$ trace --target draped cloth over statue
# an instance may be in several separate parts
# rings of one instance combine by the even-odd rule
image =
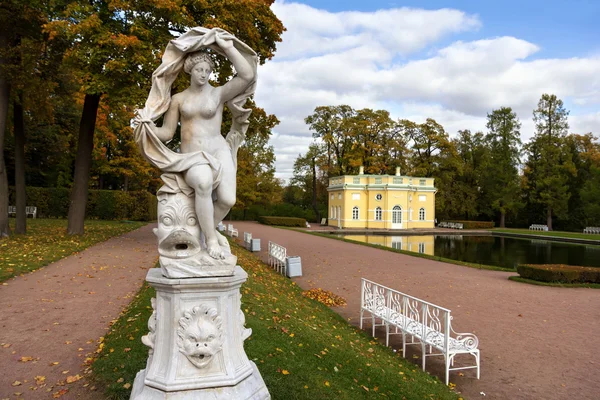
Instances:
[[[201,151],[186,153],[178,153],[174,152],[164,145],[152,131],[153,122],[160,118],[169,108],[171,100],[171,87],[183,67],[187,54],[198,51],[204,48],[209,48],[214,52],[224,56],[223,52],[214,40],[216,35],[224,35],[232,39],[234,46],[246,60],[253,69],[255,78],[258,58],[255,52],[245,44],[224,30],[217,28],[209,29],[201,27],[196,27],[185,33],[178,38],[170,41],[166,48],[161,64],[152,76],[152,87],[144,108],[138,111],[134,121],[134,138],[141,152],[150,163],[167,173],[175,173],[174,179],[178,181],[183,192],[192,191],[179,175],[195,165],[202,164],[209,164],[213,172],[214,182],[213,189],[217,187],[220,181],[220,161],[207,152]],[[256,79],[254,79],[243,92],[226,103],[233,116],[231,129],[226,138],[231,150],[233,162],[237,164],[237,150],[243,141],[249,124],[248,120],[251,110],[243,108],[248,98],[253,95],[256,85]]]

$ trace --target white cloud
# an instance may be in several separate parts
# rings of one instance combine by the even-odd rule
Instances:
[[[570,116],[569,121],[570,127],[569,131],[573,133],[584,134],[592,132],[596,137],[600,137],[600,111],[595,113],[585,114],[580,115]]]
[[[334,13],[293,2],[277,1],[272,6],[273,11],[283,22],[287,29],[283,36],[284,45],[277,52],[277,58],[295,58],[342,51],[367,43],[379,43],[394,53],[407,54],[418,50],[450,33],[478,29],[480,25],[479,17],[456,10],[449,9],[429,10],[405,8],[398,8],[368,12],[351,11]]]
[[[277,154],[277,175],[286,178],[291,174],[295,157],[306,151],[312,139],[304,120],[317,106],[347,104],[355,108],[385,108],[396,118],[406,118],[419,121],[431,116],[453,135],[458,129],[485,130],[486,115],[494,109],[508,105],[516,111],[522,123],[522,138],[525,143],[533,133],[532,113],[542,93],[554,93],[565,102],[566,108],[571,110],[571,131],[583,133],[591,131],[600,134],[600,113],[591,113],[600,107],[600,55],[566,59],[531,59],[540,49],[535,44],[510,36],[455,42],[445,47],[435,49],[440,40],[450,35],[477,29],[481,24],[477,16],[449,9],[431,11],[403,8],[365,12],[348,12],[332,13],[301,4],[277,1],[272,7],[287,29],[274,59],[260,67],[256,102],[268,112],[276,115],[282,122],[275,130],[279,135],[271,140]]]

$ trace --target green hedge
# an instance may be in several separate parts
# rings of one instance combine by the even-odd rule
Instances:
[[[564,265],[558,264],[539,265],[533,264],[523,264],[517,266],[517,270],[521,277],[528,279],[544,282],[575,283],[600,283],[600,268]]]
[[[461,223],[463,224],[463,229],[489,229],[494,228],[495,224],[493,221],[469,221],[453,220],[448,222]]]
[[[306,220],[302,218],[289,217],[269,216],[262,216],[258,218],[258,222],[267,225],[271,225],[291,227],[306,227]]]
[[[303,218],[308,221],[317,222],[321,222],[316,217],[315,213],[311,208],[307,209],[299,206],[286,203],[279,203],[266,206],[258,205],[253,205],[245,209],[234,206],[227,218],[233,220],[244,220],[257,221],[262,216],[277,216]],[[321,213],[321,217],[327,217],[327,207],[318,207]]]
[[[86,208],[86,219],[151,221],[157,219],[157,201],[155,196],[148,192],[142,191],[89,190]],[[43,218],[66,218],[68,215],[70,190],[65,188],[54,188],[26,187],[27,206],[37,206],[37,216]],[[15,205],[15,194],[14,187],[9,187],[9,201],[11,205]]]

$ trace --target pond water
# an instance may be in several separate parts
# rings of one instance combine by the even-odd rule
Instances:
[[[515,268],[519,264],[563,264],[596,267],[600,267],[600,246],[586,245],[534,239],[523,239],[493,236],[447,235],[397,236],[373,235],[337,235],[348,239],[410,251],[427,254],[460,261],[497,266],[505,268]]]

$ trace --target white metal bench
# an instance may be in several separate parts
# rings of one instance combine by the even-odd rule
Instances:
[[[322,218],[321,221],[320,225],[324,226],[327,225],[327,218]]]
[[[540,231],[548,231],[548,226],[546,225],[536,224],[532,224],[531,226],[530,224],[529,230]]]
[[[33,206],[26,206],[26,216],[32,215],[32,218],[36,218],[37,214],[37,207]],[[16,206],[8,206],[8,215],[15,215],[16,217]]]
[[[375,337],[375,326],[385,326],[386,332],[386,345],[389,345],[389,336],[395,334],[402,334],[403,345],[402,352],[405,358],[407,344],[420,344],[422,351],[422,369],[425,370],[426,357],[444,355],[446,386],[449,382],[449,371],[468,369],[477,369],[477,379],[480,379],[480,353],[478,347],[478,338],[472,333],[456,333],[452,328],[451,324],[452,318],[450,310],[386,287],[366,279],[362,278],[361,293],[360,329],[362,329],[364,319],[370,318],[372,322],[372,333]],[[459,354],[471,354],[475,359],[475,366],[454,367],[454,357]],[[371,313],[371,317],[364,317],[365,312]],[[412,340],[407,343],[407,335]],[[377,318],[382,322],[377,324]],[[434,353],[433,349],[439,351]]]
[[[238,237],[238,230],[235,228],[234,228],[232,224],[228,224],[227,233],[230,237]]]
[[[284,247],[273,242],[269,241],[268,248],[268,264],[278,272],[284,275],[286,274],[286,267],[287,249]]]
[[[583,233],[588,234],[600,234],[600,227],[586,227],[583,231]]]

